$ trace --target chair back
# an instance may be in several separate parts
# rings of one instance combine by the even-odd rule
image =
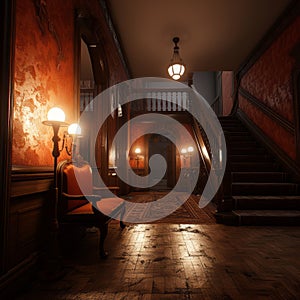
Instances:
[[[59,215],[67,213],[67,212],[83,205],[89,201],[83,199],[81,200],[67,200],[66,197],[63,197],[63,193],[76,196],[89,195],[93,195],[93,185],[92,170],[89,164],[86,162],[78,164],[69,160],[64,160],[59,163],[57,168],[58,188],[59,201],[58,202],[58,213]],[[78,181],[81,183],[79,187]]]

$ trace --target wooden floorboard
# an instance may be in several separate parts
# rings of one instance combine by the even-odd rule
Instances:
[[[300,227],[233,227],[216,224],[195,225],[165,224],[129,225],[124,230],[120,230],[117,222],[113,221],[110,225],[106,246],[109,251],[109,257],[105,260],[101,260],[97,255],[98,232],[88,232],[84,239],[69,245],[68,252],[64,252],[63,261],[66,275],[57,282],[41,282],[38,278],[21,293],[16,299],[178,299],[300,299],[300,262],[299,258],[300,240]]]

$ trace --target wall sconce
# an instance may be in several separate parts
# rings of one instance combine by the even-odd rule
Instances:
[[[171,61],[171,62],[168,68],[168,72],[171,78],[175,80],[179,80],[184,73],[185,71],[185,67],[181,58],[179,54],[179,49],[178,45],[179,39],[178,37],[174,37],[173,39],[174,45],[175,43],[173,55]]]
[[[60,151],[62,151],[65,143],[65,149],[68,155],[71,156],[72,154],[72,146],[75,153],[76,145],[76,144],[72,142],[75,140],[75,137],[79,138],[80,136],[81,138],[81,127],[76,123],[71,123],[73,124],[69,125],[67,133],[65,131],[64,136],[62,148]],[[69,143],[69,138],[71,138],[71,140]],[[69,146],[70,144],[70,148]]]
[[[195,149],[191,146],[190,146],[186,148],[182,148],[181,150],[181,154],[183,158],[183,160],[184,164],[183,162],[184,167],[186,167],[186,160],[189,159],[190,161],[189,167],[191,163],[191,158],[193,154],[194,150]]]
[[[139,162],[140,158],[139,154],[141,154],[141,150],[138,146],[138,148],[136,148],[134,152],[136,155],[135,160],[136,158],[136,167],[138,170],[139,166]]]

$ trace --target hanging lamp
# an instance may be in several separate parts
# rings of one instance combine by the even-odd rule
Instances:
[[[168,68],[168,72],[171,78],[175,80],[179,80],[184,73],[185,71],[185,67],[181,58],[179,54],[179,49],[178,45],[179,41],[179,37],[174,37],[173,39],[174,45],[175,43],[173,55],[171,61],[171,62]]]

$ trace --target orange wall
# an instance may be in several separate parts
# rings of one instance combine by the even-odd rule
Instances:
[[[74,121],[74,81],[73,74],[74,38],[73,5],[72,0],[65,0],[62,6],[60,0],[47,1],[47,10],[41,10],[39,19],[36,13],[36,9],[32,0],[16,0],[15,68],[14,89],[14,112],[12,158],[12,163],[16,165],[35,166],[49,166],[53,165],[52,150],[52,128],[41,124],[47,117],[47,111],[54,106],[59,106],[65,111],[68,121]],[[49,32],[49,23],[55,31]]]
[[[300,39],[300,17],[293,21],[284,31],[272,44],[254,64],[243,77],[241,81],[241,87],[261,102],[265,106],[285,121],[289,122],[294,127],[295,114],[299,112],[294,111],[293,93],[292,72],[295,62],[294,58],[290,55],[293,49]],[[287,154],[294,160],[296,156],[295,136],[284,128],[280,126],[278,122],[267,115],[256,106],[253,105],[250,101],[239,95],[239,106],[256,125]]]
[[[233,72],[231,71],[223,71],[222,74],[222,95],[223,111],[223,115],[226,116],[230,114],[232,108],[233,102],[233,97],[232,99],[233,91]]]
[[[13,165],[34,166],[53,166],[52,152],[53,144],[51,139],[53,135],[51,127],[43,125],[42,121],[46,119],[48,110],[54,106],[60,106],[65,112],[67,122],[71,123],[76,121],[76,112],[74,92],[74,53],[75,49],[74,38],[75,10],[81,10],[97,20],[95,25],[103,40],[103,47],[108,63],[108,80],[110,86],[128,79],[126,71],[122,62],[110,31],[107,25],[98,0],[85,1],[81,0],[51,0],[41,1],[47,4],[39,10],[34,5],[40,1],[26,0],[16,0],[16,21],[14,77],[14,112],[12,158]],[[60,159],[64,158],[63,151]],[[64,129],[60,129],[61,136]],[[114,127],[110,123],[110,128]]]

